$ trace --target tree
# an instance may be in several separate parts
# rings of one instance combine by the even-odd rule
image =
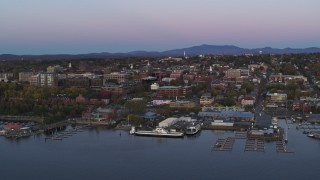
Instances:
[[[141,112],[145,110],[147,106],[147,102],[144,100],[129,100],[131,101],[127,101],[125,104],[125,107],[129,109],[131,112],[135,112],[136,113]]]
[[[219,103],[223,106],[234,106],[235,105],[235,101],[234,98],[228,97],[226,98],[222,101]]]
[[[142,124],[143,124],[143,118],[141,116],[132,114],[129,114],[127,118],[128,118],[128,120],[131,125],[138,126]]]
[[[253,83],[248,81],[244,81],[241,86],[241,89],[244,89],[247,95],[248,94],[254,89],[254,84]]]
[[[231,89],[226,92],[226,96],[230,98],[233,98],[238,96],[238,92],[232,89]]]

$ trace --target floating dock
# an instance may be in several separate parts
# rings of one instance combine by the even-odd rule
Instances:
[[[262,140],[257,139],[251,140],[253,139],[247,139],[246,142],[245,146],[245,150],[243,151],[249,151],[264,152],[265,150],[265,142]]]
[[[288,151],[287,145],[284,140],[280,141],[276,141],[276,151],[279,153],[295,153],[292,151]]]
[[[213,146],[212,150],[217,151],[232,151],[235,140],[232,138],[229,137],[225,139],[218,139],[214,145]]]

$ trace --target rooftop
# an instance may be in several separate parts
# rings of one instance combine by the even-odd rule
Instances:
[[[163,86],[159,88],[163,89],[175,89],[179,87],[177,86]]]

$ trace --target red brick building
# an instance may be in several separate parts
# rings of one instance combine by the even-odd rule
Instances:
[[[161,98],[165,97],[170,98],[178,97],[183,95],[183,88],[179,86],[161,86],[163,87],[159,87],[159,89],[157,91],[157,97]]]
[[[170,78],[174,78],[179,79],[182,77],[182,71],[174,71],[170,74]]]

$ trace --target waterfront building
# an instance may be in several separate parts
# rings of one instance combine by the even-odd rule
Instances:
[[[218,119],[228,119],[236,121],[254,122],[254,114],[250,112],[233,111],[229,110],[224,110],[220,112],[200,112],[198,113],[198,117],[200,117],[204,119],[213,119],[211,120]]]

